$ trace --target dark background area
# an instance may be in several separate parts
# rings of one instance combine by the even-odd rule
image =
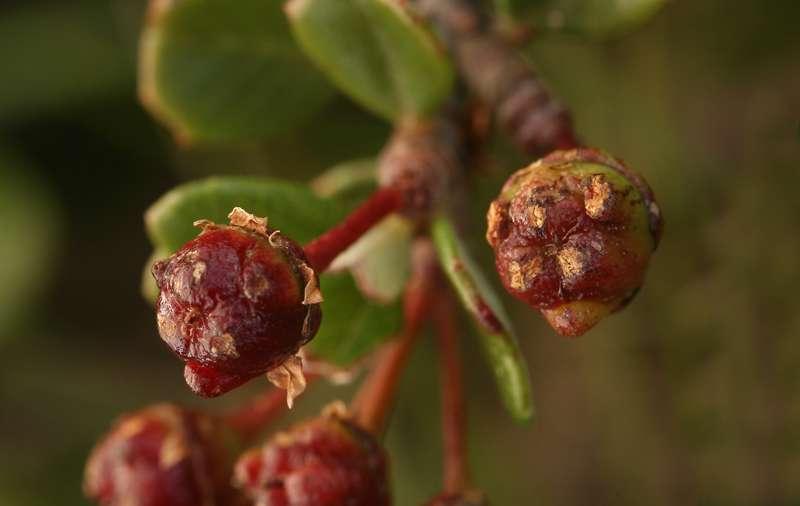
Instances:
[[[630,161],[643,172],[655,191],[666,218],[666,232],[641,294],[630,307],[576,341],[560,337],[529,309],[507,297],[531,372],[539,417],[534,431],[517,429],[501,409],[492,382],[471,334],[464,339],[470,396],[471,449],[477,483],[497,505],[649,505],[800,505],[800,140],[800,3],[791,1],[674,0],[648,24],[623,38],[602,43],[543,37],[525,49],[559,97],[571,107],[581,137]],[[221,409],[240,404],[267,385],[261,379],[216,401],[199,400],[184,384],[181,364],[158,339],[153,311],[140,295],[139,285],[150,250],[141,219],[146,207],[177,183],[213,174],[268,174],[305,180],[339,161],[377,154],[391,128],[340,97],[300,129],[258,145],[225,150],[177,150],[166,133],[139,106],[135,97],[136,42],[144,5],[141,0],[5,1],[0,9],[0,504],[5,506],[88,505],[80,490],[83,464],[94,441],[119,414],[163,399]],[[399,506],[419,504],[437,489],[440,478],[438,387],[433,344],[425,338],[413,358],[388,439]],[[492,253],[483,239],[483,215],[505,176],[487,176],[476,185],[474,250],[489,267]],[[322,387],[306,395],[289,419],[311,416],[326,401],[352,394],[352,387]],[[496,153],[506,175],[530,162],[499,138]]]

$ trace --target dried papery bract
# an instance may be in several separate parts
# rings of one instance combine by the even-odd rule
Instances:
[[[256,377],[278,368],[284,373],[274,375],[283,388],[291,387],[289,401],[303,390],[302,371],[299,360],[295,356],[299,348],[315,336],[321,320],[319,282],[301,247],[266,225],[266,219],[258,218],[238,208],[230,214],[231,225],[218,225],[205,221],[197,223],[204,231],[169,258],[155,264],[152,270],[161,291],[157,303],[159,333],[166,344],[187,363],[185,371],[187,382],[197,394],[206,397],[218,396]]]
[[[658,243],[663,227],[660,211],[652,192],[640,174],[618,158],[595,148],[581,148],[565,152],[558,151],[515,173],[506,183],[500,196],[493,201],[487,216],[488,224],[487,239],[494,249],[497,270],[505,287],[511,294],[542,313],[551,325],[564,336],[580,336],[605,316],[624,307],[639,290],[651,255]]]
[[[86,466],[84,484],[84,493],[102,506],[242,506],[246,504],[244,496],[229,485],[234,453],[239,449],[237,438],[219,418],[192,409],[166,404],[158,404],[121,417],[94,448]]]
[[[391,503],[387,475],[387,460],[382,448],[373,436],[358,426],[341,402],[336,402],[325,409],[320,417],[297,424],[273,436],[262,448],[250,450],[241,456],[235,467],[234,482],[259,506],[387,506]]]

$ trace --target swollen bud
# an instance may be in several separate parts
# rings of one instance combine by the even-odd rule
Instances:
[[[250,450],[241,456],[234,469],[234,481],[257,506],[389,506],[390,500],[387,478],[387,460],[379,443],[351,419],[341,403],[335,403],[325,409],[321,417],[297,424],[271,438],[262,448]]]
[[[488,224],[487,239],[494,249],[497,269],[505,288],[513,295],[541,313],[558,332],[567,336],[580,336],[607,315],[624,307],[636,293],[643,280],[647,264],[662,234],[663,221],[652,191],[639,173],[621,160],[597,148],[581,148],[565,152],[557,151],[512,175],[504,186],[500,196],[493,201],[487,216]]]
[[[229,485],[234,453],[238,447],[236,438],[218,418],[189,409],[167,404],[158,404],[123,416],[99,442],[92,451],[85,470],[84,493],[102,506],[196,506],[200,505],[237,506],[247,504],[246,498]]]
[[[151,269],[160,290],[157,305],[158,330],[165,343],[186,362],[185,377],[191,388],[202,397],[216,397],[258,376],[275,370],[282,382],[281,386],[299,394],[304,384],[300,362],[295,355],[299,348],[313,338],[319,327],[321,316],[318,303],[322,300],[317,276],[311,268],[301,247],[275,230],[266,227],[266,221],[237,208],[229,215],[232,225],[218,225],[206,221],[196,222],[204,231],[167,259],[156,263]]]
[[[425,506],[488,506],[489,504],[481,494],[473,492],[462,492],[449,494],[445,493],[438,495],[426,503]]]

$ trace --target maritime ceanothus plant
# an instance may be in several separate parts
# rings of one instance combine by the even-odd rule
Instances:
[[[664,229],[660,208],[642,174],[614,155],[578,144],[567,109],[553,98],[513,44],[533,17],[514,17],[506,0],[486,12],[469,0],[303,0],[277,1],[152,0],[141,45],[140,92],[144,105],[172,131],[180,144],[256,140],[295,126],[324,102],[325,78],[358,104],[395,125],[390,141],[365,173],[362,164],[340,166],[316,178],[309,187],[268,178],[215,178],[179,186],[148,210],[145,222],[156,249],[151,269],[158,331],[163,341],[185,363],[184,376],[193,392],[214,398],[265,375],[276,387],[232,410],[217,413],[160,402],[125,415],[99,440],[86,465],[84,492],[102,506],[387,506],[392,503],[388,455],[381,442],[408,357],[428,322],[437,341],[442,391],[443,479],[441,490],[430,490],[429,506],[481,506],[489,503],[473,483],[468,462],[465,394],[460,362],[459,302],[473,323],[506,410],[521,427],[533,424],[534,412],[527,367],[512,328],[462,238],[472,182],[486,164],[493,123],[500,125],[525,153],[543,158],[512,174],[488,209],[486,238],[494,251],[498,279],[513,296],[542,314],[554,329],[565,336],[581,336],[606,316],[627,306],[642,287],[647,265]],[[335,400],[316,417],[260,440],[264,432],[306,388],[321,380],[350,381],[371,365],[350,405]],[[280,68],[280,75],[208,71],[227,61],[243,63],[245,68]],[[288,53],[239,52],[239,47],[276,47]],[[322,314],[343,313],[329,332]],[[370,195],[355,207],[346,196],[354,193]],[[349,317],[357,313],[370,324],[359,326]],[[233,90],[257,90],[232,96]]]

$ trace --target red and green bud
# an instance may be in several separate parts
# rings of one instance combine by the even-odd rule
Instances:
[[[425,503],[425,506],[488,506],[489,504],[483,496],[484,495],[474,492],[464,492],[460,493],[444,493],[437,496]]]
[[[167,404],[159,404],[122,416],[93,449],[85,469],[84,493],[102,506],[243,506],[248,504],[246,498],[229,484],[234,456],[240,445],[236,436],[218,418],[190,409]]]
[[[287,364],[300,364],[294,355],[300,347],[312,339],[319,328],[321,314],[318,303],[322,300],[316,275],[309,265],[302,248],[294,242],[266,226],[266,219],[259,219],[238,208],[230,215],[232,225],[217,225],[206,221],[195,223],[203,227],[203,232],[167,259],[156,263],[151,269],[160,290],[157,305],[158,330],[165,343],[186,362],[185,377],[194,391],[205,398],[218,396],[254,378]]]
[[[557,151],[512,175],[503,188],[501,195],[492,202],[488,215],[487,239],[494,249],[497,268],[504,286],[513,295],[541,313],[558,332],[567,336],[580,336],[605,316],[624,307],[636,293],[643,281],[647,265],[663,231],[663,221],[652,191],[639,173],[621,160],[599,149],[580,148],[569,151]]]
[[[234,482],[259,506],[387,506],[391,503],[387,477],[387,461],[383,449],[373,436],[358,426],[349,416],[340,402],[326,408],[321,417],[295,425],[271,438],[262,448],[250,450],[241,456],[235,467]]]

